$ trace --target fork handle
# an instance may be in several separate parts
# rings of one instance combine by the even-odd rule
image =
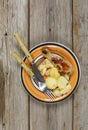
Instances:
[[[31,78],[34,74],[31,70],[25,63],[17,54],[16,52],[12,52],[12,55],[18,62],[24,69]]]
[[[14,36],[18,43],[21,48],[25,54],[27,58],[31,63],[33,60],[31,56],[31,55],[26,47],[18,34],[14,34]]]

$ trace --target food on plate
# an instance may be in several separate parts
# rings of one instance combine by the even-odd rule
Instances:
[[[44,62],[41,63],[38,68],[39,68],[39,69],[43,76],[46,75],[50,74],[49,73],[50,68],[54,67],[51,62],[47,59],[45,59]]]
[[[48,49],[44,49],[43,51],[42,49],[42,52],[44,56],[45,57],[57,68],[59,72],[64,73],[66,73],[70,75],[73,73],[73,69],[72,65],[68,60],[63,57],[59,56],[56,56],[52,55],[52,54]]]
[[[45,80],[46,85],[48,88],[53,90],[54,89],[57,87],[57,80],[55,78],[51,77],[47,77]]]
[[[60,76],[60,77],[57,82],[58,82],[58,86],[60,90],[64,89],[67,85],[68,84],[68,80],[63,76]]]
[[[60,90],[58,89],[60,88],[57,88],[54,90],[53,91],[54,96],[61,96],[62,95]]]
[[[61,90],[61,94],[64,94],[68,92],[71,88],[71,84],[69,83],[65,88]]]
[[[68,74],[65,74],[64,76],[69,82],[70,76]]]
[[[58,72],[57,68],[53,67],[50,69],[50,76],[56,79],[58,79],[60,77],[60,73]]]
[[[44,76],[45,81],[47,88],[51,89],[51,90],[56,97],[59,96],[63,95],[70,91],[72,87],[71,86],[70,82],[70,78],[73,72],[73,68],[70,62],[68,61],[64,58],[60,56],[53,55],[49,50],[45,49],[44,48],[43,53],[45,57],[45,59],[39,64],[38,68],[40,71],[42,75],[43,76]],[[56,59],[54,60],[51,59]],[[57,67],[58,66],[60,67]]]

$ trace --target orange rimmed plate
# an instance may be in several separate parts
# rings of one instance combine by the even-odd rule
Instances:
[[[41,101],[49,103],[58,102],[62,101],[66,99],[72,95],[78,86],[80,80],[81,74],[80,65],[76,56],[71,50],[62,44],[55,42],[44,42],[46,43],[41,43],[37,45],[30,50],[30,52],[34,60],[35,58],[35,61],[38,57],[42,55],[42,51],[44,48],[48,48],[51,52],[57,54],[58,56],[58,54],[64,57],[70,61],[73,67],[74,71],[70,79],[71,86],[72,86],[71,90],[67,93],[59,97],[57,97],[53,100],[52,100],[48,98],[43,93],[36,89],[31,81],[31,79],[27,74],[23,68],[21,68],[21,77],[23,85],[27,92],[35,98]],[[27,65],[28,66],[30,67],[30,64],[26,58],[25,56],[24,61]]]

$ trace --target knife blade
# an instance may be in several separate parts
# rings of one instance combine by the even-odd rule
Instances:
[[[32,57],[30,53],[26,47],[21,39],[18,34],[15,34],[14,36],[18,43],[21,49],[22,49],[30,63],[31,63],[31,67],[33,72],[36,76],[39,81],[44,82],[45,82],[43,77],[38,69],[38,68]]]
[[[36,76],[39,81],[44,82],[45,82],[43,77],[37,67],[34,61],[31,62],[31,67],[33,72]]]

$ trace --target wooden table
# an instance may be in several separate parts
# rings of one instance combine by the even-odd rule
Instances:
[[[0,0],[0,130],[88,130],[88,0],[28,0]],[[14,49],[22,57],[24,56],[23,52],[19,48],[19,47],[13,37],[14,33],[19,33],[26,45],[29,49],[38,44],[45,41],[56,41],[62,43],[73,50],[73,51],[77,56],[81,65],[82,74],[81,81],[79,87],[74,95],[68,100],[62,103],[51,104],[47,104],[41,103],[37,101],[27,94],[22,87],[20,79],[20,67],[17,63],[11,56],[11,53]]]

